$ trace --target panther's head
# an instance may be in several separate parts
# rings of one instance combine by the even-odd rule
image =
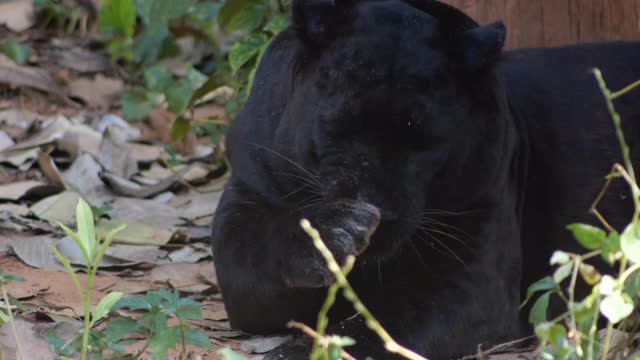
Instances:
[[[480,27],[463,13],[436,1],[422,0],[298,0],[293,3],[292,26],[276,38],[264,56],[257,74],[252,96],[236,127],[244,127],[230,134],[236,144],[242,138],[252,148],[232,149],[232,162],[254,161],[255,174],[261,173],[258,186],[276,201],[297,201],[303,204],[320,199],[357,198],[381,209],[382,222],[371,243],[375,249],[375,237],[407,238],[416,229],[420,215],[427,209],[462,209],[480,192],[489,187],[505,138],[502,92],[494,72],[505,41],[505,26],[500,22]],[[378,252],[388,254],[392,244],[386,244]]]

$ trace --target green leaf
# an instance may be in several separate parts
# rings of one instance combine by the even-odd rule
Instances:
[[[581,245],[590,250],[594,250],[599,249],[602,245],[607,236],[606,232],[599,228],[590,225],[584,224],[571,224],[567,226],[567,229],[571,231],[576,239]]]
[[[561,266],[557,268],[553,275],[553,278],[557,285],[558,284],[559,284],[568,277],[571,273],[574,265],[573,262]]]
[[[186,108],[191,97],[193,90],[190,82],[185,79],[181,79],[171,88],[165,93],[167,101],[168,106],[168,110],[176,114],[181,114]]]
[[[200,304],[192,299],[185,298],[181,298],[178,302],[175,313],[178,318],[183,322],[191,320],[202,320],[203,316]]]
[[[15,282],[24,282],[25,280],[25,278],[19,275],[15,275],[3,274],[0,277],[0,281],[6,284],[6,283]]]
[[[626,294],[619,292],[617,292],[607,296],[601,301],[600,306],[600,310],[603,315],[610,321],[615,324],[619,322],[629,316],[633,311],[634,306],[632,301],[630,297]]]
[[[159,92],[164,92],[168,89],[173,86],[174,82],[173,77],[169,71],[163,66],[156,65],[144,71],[144,75],[145,85],[148,89]]]
[[[135,1],[129,0],[104,0],[100,9],[98,16],[99,25],[101,30],[107,32],[118,32],[124,34],[126,38],[131,38],[133,36],[136,17],[136,8]]]
[[[185,342],[201,348],[210,348],[213,346],[208,337],[201,330],[184,328],[184,332],[185,338]]]
[[[84,258],[87,259],[87,264],[91,263],[90,262],[89,260],[91,256],[90,255],[89,250],[86,246],[85,242],[75,233],[70,229],[63,224],[58,222],[58,226],[63,229],[64,232],[71,237],[74,242],[78,247],[82,253]]]
[[[270,32],[276,34],[286,29],[289,25],[289,17],[285,15],[281,15],[273,17],[269,20],[263,28],[264,31]]]
[[[140,88],[133,88],[124,93],[121,101],[122,105],[122,110],[124,118],[129,121],[138,121],[142,120],[153,110],[154,106],[150,100],[145,90]]]
[[[133,60],[139,63],[148,63],[153,62],[160,58],[163,53],[164,48],[168,45],[165,44],[172,39],[171,35],[167,26],[165,25],[159,25],[154,27],[148,27],[144,29],[141,35],[136,38],[133,54]]]
[[[136,333],[144,334],[145,329],[138,323],[135,319],[126,317],[115,317],[117,318],[110,319],[108,323],[107,322],[105,337],[110,342],[115,342],[119,341],[126,336]]]
[[[247,360],[247,358],[235,352],[228,348],[225,348],[218,351],[217,352],[221,355],[223,360]]]
[[[550,275],[546,277],[541,279],[529,286],[527,290],[527,295],[525,299],[520,306],[521,310],[537,291],[544,291],[554,289],[558,286]]]
[[[48,330],[44,335],[44,340],[48,343],[53,354],[55,356],[59,359],[66,356],[70,356],[73,354],[73,350],[72,346],[65,346],[65,342],[52,330]]]
[[[149,302],[146,297],[129,297],[127,298],[123,298],[118,300],[112,307],[114,310],[124,308],[132,310],[149,310],[153,307]]]
[[[170,130],[170,136],[173,143],[180,141],[186,137],[191,129],[191,123],[182,116],[175,119],[172,124]]]
[[[334,344],[330,344],[328,347],[327,352],[328,360],[340,360],[342,359],[343,351],[342,347],[338,346]]]
[[[258,54],[267,43],[267,36],[263,34],[250,34],[234,43],[229,54],[229,63],[233,72],[237,72],[241,67]]]
[[[194,91],[189,102],[189,105],[192,105],[213,91],[226,84],[219,73],[212,73],[209,77],[201,86]]]
[[[94,226],[93,213],[89,204],[80,197],[76,209],[76,219],[78,231],[78,236],[85,246],[90,257],[86,259],[87,264],[91,264],[93,258],[97,251],[97,243]]]
[[[604,260],[610,264],[612,264],[621,257],[622,253],[621,252],[621,248],[620,237],[618,233],[613,231],[608,235],[607,239],[603,242],[601,250],[603,251],[601,255]]]
[[[151,338],[148,343],[149,347],[153,352],[152,357],[153,360],[163,360],[165,357],[168,349],[175,348],[176,345],[180,340],[179,328],[173,327],[172,328],[168,328],[162,331]]]
[[[640,262],[640,225],[633,223],[626,227],[624,231],[620,237],[620,243],[622,251],[627,258],[631,261],[635,263]]]
[[[116,235],[120,232],[126,228],[126,224],[122,224],[116,228],[111,230],[107,235],[94,260],[94,266],[97,267],[99,266],[102,258],[115,236]]]
[[[18,43],[14,38],[10,38],[4,42],[3,47],[3,51],[5,55],[18,64],[25,64],[28,60],[31,52],[29,48]]]
[[[112,307],[125,293],[119,292],[111,292],[101,299],[96,308],[91,320],[92,326],[98,320],[99,320],[108,314]]]
[[[220,8],[218,16],[218,22],[222,29],[229,32],[237,31],[241,30],[250,31],[254,30],[262,21],[268,10],[268,6],[260,1],[256,0],[227,0],[224,5]]]
[[[534,325],[543,322],[547,321],[547,311],[549,303],[549,299],[552,292],[546,292],[538,298],[532,307],[529,316],[529,322]]]
[[[564,326],[557,324],[550,328],[548,336],[548,341],[553,348],[557,351],[565,351],[569,346],[567,338],[567,332]]]
[[[197,0],[182,0],[178,1],[174,0],[139,0],[139,10],[138,12],[144,23],[153,28],[162,25],[167,25],[172,20],[183,16],[196,4]]]

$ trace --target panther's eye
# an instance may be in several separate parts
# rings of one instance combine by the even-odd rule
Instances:
[[[414,119],[407,120],[402,132],[405,146],[411,151],[423,151],[428,150],[427,138],[425,132],[422,120]]]

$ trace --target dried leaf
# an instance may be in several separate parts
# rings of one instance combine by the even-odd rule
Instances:
[[[105,110],[109,109],[119,98],[119,97],[124,90],[124,84],[121,79],[113,78],[107,78],[100,74],[99,74],[94,78],[79,78],[72,81],[69,85],[69,89],[70,95],[84,100],[89,107]]]
[[[48,72],[42,69],[34,67],[24,66],[16,64],[5,56],[0,53],[0,83],[3,83],[18,87],[28,87],[43,91],[59,97],[65,101],[70,102],[66,96],[66,90],[59,86],[56,82],[49,74]]]
[[[33,26],[35,20],[33,14],[33,1],[29,0],[15,0],[6,2],[0,2],[0,25],[4,24],[11,30],[15,32],[21,32]]]

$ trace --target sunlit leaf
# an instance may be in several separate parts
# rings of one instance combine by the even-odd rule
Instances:
[[[237,72],[241,67],[258,54],[267,43],[267,36],[263,34],[251,34],[234,43],[229,54],[229,63],[233,72]]]
[[[136,2],[131,0],[103,0],[102,5],[99,11],[98,18],[99,25],[102,31],[109,32],[118,32],[123,34],[130,39],[133,35],[136,17]]]
[[[620,237],[620,243],[622,251],[627,258],[631,261],[635,263],[640,262],[640,225],[633,223],[626,227],[624,231]]]
[[[602,245],[607,236],[606,232],[599,228],[590,225],[584,224],[571,224],[566,227],[573,233],[576,240],[587,249],[592,250],[599,249]]]
[[[547,292],[540,296],[536,301],[532,307],[529,316],[529,323],[534,324],[540,323],[546,321],[547,317],[547,311],[549,303],[549,299],[552,292]]]
[[[630,297],[626,294],[620,292],[616,292],[607,296],[601,301],[600,308],[601,313],[610,321],[615,324],[619,322],[629,316],[632,312],[634,307],[633,302]]]
[[[99,320],[108,314],[112,307],[125,293],[119,292],[111,292],[101,299],[96,308],[91,320],[92,324]]]

